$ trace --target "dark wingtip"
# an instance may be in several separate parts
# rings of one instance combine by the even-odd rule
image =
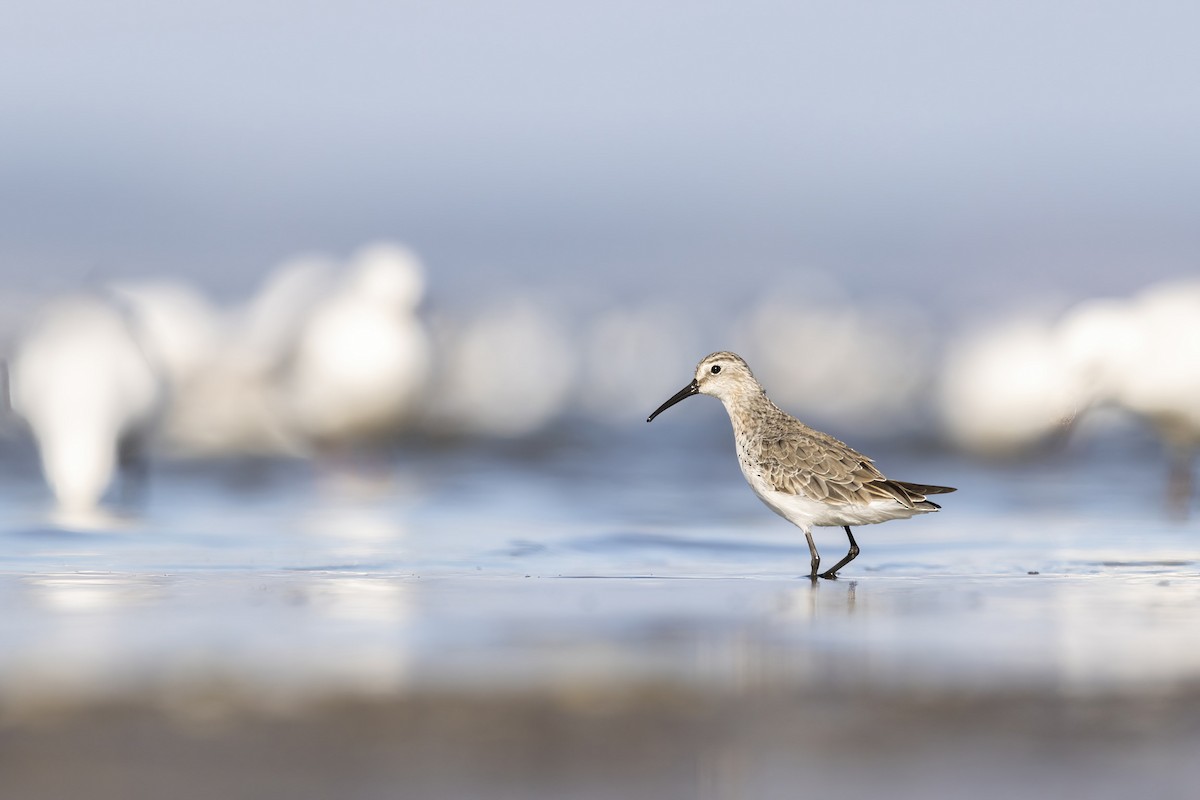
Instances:
[[[902,481],[892,481],[901,486],[911,494],[923,495],[943,494],[956,491],[956,488],[952,487],[925,484]]]

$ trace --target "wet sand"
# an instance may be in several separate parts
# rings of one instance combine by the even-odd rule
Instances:
[[[174,715],[140,702],[71,708],[0,727],[0,774],[4,774],[3,796],[31,800],[68,797],[281,798],[471,798],[790,798],[819,792],[844,797],[1051,797],[1125,798],[1148,793],[1155,798],[1191,798],[1200,776],[1200,691],[1182,690],[1148,696],[1113,694],[1086,697],[1010,691],[991,693],[818,692],[786,686],[718,693],[656,683],[625,686],[584,684],[552,690],[517,692],[437,692],[369,700],[328,698],[281,714],[217,703],[224,709],[212,718]]]

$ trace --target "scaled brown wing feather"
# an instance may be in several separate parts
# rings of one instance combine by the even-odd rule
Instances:
[[[927,502],[924,495],[951,492],[953,488],[888,480],[874,465],[871,459],[830,436],[811,429],[806,432],[777,437],[765,437],[758,442],[755,455],[762,468],[762,475],[776,490],[790,494],[798,494],[837,505],[864,504],[881,499],[891,499],[911,508]]]
[[[762,477],[778,491],[790,494],[797,494],[838,505],[863,504],[880,499],[894,499],[909,507],[922,499],[917,493],[909,492],[896,482],[890,481],[874,466],[871,459],[832,437],[813,430],[777,437],[765,436],[757,442],[751,455],[762,468]]]

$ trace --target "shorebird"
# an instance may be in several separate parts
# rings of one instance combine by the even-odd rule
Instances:
[[[398,245],[379,243],[361,248],[323,298],[319,298],[303,321],[282,377],[285,418],[318,453],[360,449],[385,442],[412,422],[425,395],[434,364],[429,335],[418,311],[425,289],[424,268],[412,252]]]
[[[23,332],[9,366],[11,407],[28,425],[39,451],[43,473],[62,513],[76,517],[94,512],[118,469],[135,479],[145,476],[141,452],[153,434],[164,400],[163,380],[148,359],[123,310],[104,298],[87,295],[60,298],[43,307]]]
[[[772,510],[804,531],[811,556],[811,578],[831,579],[860,553],[850,527],[906,518],[941,508],[925,496],[950,492],[955,488],[889,480],[875,467],[871,459],[833,437],[812,428],[781,410],[771,401],[743,358],[731,352],[723,351],[708,355],[697,365],[694,379],[646,418],[648,423],[668,408],[693,395],[705,393],[721,400],[732,422],[739,464],[746,479],[758,497]],[[820,557],[812,536],[812,527],[839,527],[845,529],[850,545],[847,555],[831,568],[819,574]]]

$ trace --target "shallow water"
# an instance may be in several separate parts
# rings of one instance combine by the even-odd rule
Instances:
[[[0,717],[19,729],[49,714],[119,702],[189,720],[226,713],[291,714],[331,698],[391,703],[425,697],[556,697],[580,689],[628,692],[663,685],[718,703],[726,697],[871,696],[934,704],[912,714],[949,714],[957,698],[1022,697],[1036,706],[1132,697],[1141,709],[1192,696],[1200,680],[1200,527],[1170,520],[1160,506],[1162,470],[1151,450],[1128,456],[1067,450],[1021,466],[984,465],[937,453],[883,446],[876,460],[889,475],[959,486],[941,513],[858,530],[862,553],[838,581],[809,582],[803,536],[759,504],[742,480],[725,441],[665,432],[652,446],[633,436],[575,437],[543,446],[416,448],[377,464],[310,466],[296,463],[161,465],[141,501],[105,519],[56,520],[29,459],[9,457],[0,504]],[[842,710],[879,735],[894,736],[912,720],[873,723],[856,700]],[[845,552],[841,531],[822,528],[816,538],[827,562]],[[756,792],[771,796],[769,771],[755,771]],[[643,712],[660,722],[675,713],[649,702]],[[1039,722],[1026,732],[1035,740],[1053,730]],[[1179,723],[1200,738],[1200,724],[1190,717]],[[980,753],[997,743],[982,733]]]

